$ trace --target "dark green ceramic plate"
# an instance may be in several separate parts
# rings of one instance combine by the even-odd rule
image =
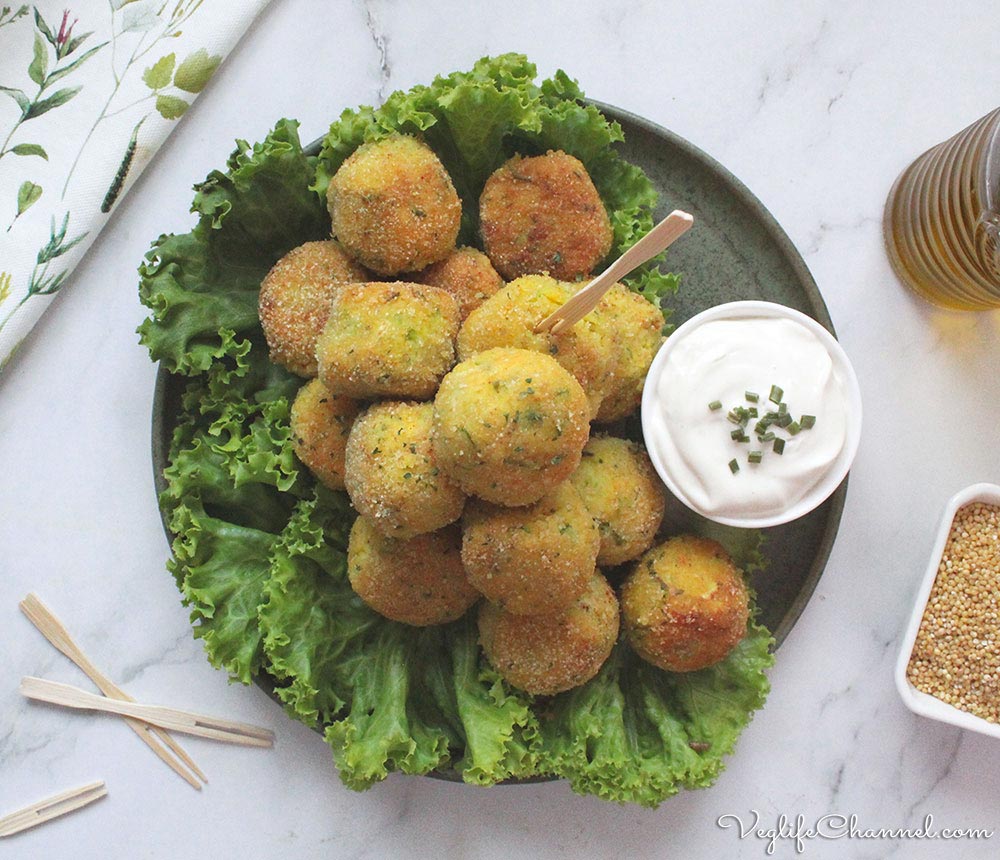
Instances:
[[[729,171],[686,140],[646,120],[612,106],[594,102],[610,118],[620,123],[626,138],[619,151],[625,159],[644,168],[660,194],[657,220],[677,207],[695,215],[695,227],[669,251],[669,269],[682,275],[682,286],[673,303],[675,325],[708,307],[728,301],[755,299],[781,303],[804,312],[833,332],[833,325],[816,284],[793,244],[762,203]],[[772,631],[779,646],[791,630],[816,586],[835,540],[847,492],[847,479],[821,507],[797,521],[767,530],[764,553],[770,562],[765,573],[753,577],[762,622]],[[152,417],[152,442],[154,475],[158,494],[166,487],[163,477],[171,434],[178,412],[184,377],[174,377],[161,367],[157,378]],[[695,515],[678,503],[668,507],[667,522],[670,531],[683,531]],[[271,693],[270,678],[258,678],[259,685]],[[318,142],[308,151],[318,153]]]

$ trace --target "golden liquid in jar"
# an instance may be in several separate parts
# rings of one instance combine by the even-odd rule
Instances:
[[[920,296],[937,305],[953,309],[982,310],[1000,307],[1000,213],[997,209],[1000,193],[1000,108],[917,158],[897,179],[887,199],[884,218],[884,234],[890,262],[900,279]]]

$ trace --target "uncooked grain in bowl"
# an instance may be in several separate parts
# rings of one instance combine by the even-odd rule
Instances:
[[[907,678],[915,688],[957,708],[994,723],[1000,723],[1000,562],[1000,505],[973,502],[960,508],[955,516],[916,638],[907,669]]]

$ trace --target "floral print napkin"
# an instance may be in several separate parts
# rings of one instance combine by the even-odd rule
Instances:
[[[0,373],[105,223],[113,209],[268,0],[60,0],[59,4],[45,0],[33,5],[0,5]]]

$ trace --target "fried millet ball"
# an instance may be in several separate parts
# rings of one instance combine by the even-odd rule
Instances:
[[[523,615],[545,614],[564,610],[586,589],[596,563],[600,540],[596,524],[573,485],[567,480],[532,505],[512,509],[473,499],[463,517],[462,559],[470,582],[489,600],[501,608]]]
[[[355,258],[373,271],[386,276],[419,270],[445,257],[454,247],[461,221],[461,204],[447,171],[433,151],[424,143],[411,136],[396,135],[377,141],[363,144],[345,160],[329,183],[327,197],[334,235]]]
[[[474,248],[462,246],[456,249],[442,260],[429,266],[414,277],[415,281],[446,290],[455,298],[458,304],[460,317],[463,320],[475,309],[504,286],[503,280],[493,267],[486,255]]]
[[[749,611],[748,590],[742,575],[722,546],[713,540],[691,535],[683,535],[672,538],[648,551],[637,563],[623,584],[621,594],[624,624],[628,640],[640,657],[667,671],[685,672],[704,668],[723,660],[745,635]]]
[[[485,601],[481,605],[478,619],[481,644],[491,665],[512,686],[534,695],[552,695],[583,684],[596,675],[612,651],[619,633],[619,606],[613,590],[600,572],[591,571],[586,589],[568,608],[560,612],[542,615],[518,615]]]
[[[574,280],[589,274],[610,251],[613,236],[609,218],[602,201],[584,165],[576,158],[561,151],[550,151],[544,155],[530,157],[514,156],[489,177],[480,198],[480,227],[486,253],[497,270],[507,281],[528,274],[547,272],[560,280]]]
[[[273,266],[262,282],[259,297],[259,316],[272,361],[302,377],[314,377],[318,373],[315,352],[317,338],[326,323],[332,298],[341,285],[370,280],[371,274],[353,260],[335,240],[308,242],[290,251]]]
[[[372,405],[355,421],[346,444],[346,488],[355,508],[381,532],[390,537],[406,538],[439,529],[461,517],[466,497],[457,485],[437,467],[431,442],[433,423],[433,404],[389,401]]]
[[[433,396],[440,380],[455,362],[454,341],[459,325],[457,304],[449,294],[438,288],[401,282],[373,282],[342,287],[331,301],[329,318],[316,346],[319,376],[332,392],[364,399],[391,397],[427,399]]]
[[[662,333],[664,318],[659,308],[640,294],[617,283],[602,299],[608,321],[621,336],[622,353],[616,376],[609,385],[596,417],[596,421],[604,423],[620,420],[631,414],[640,405],[645,379],[652,361],[664,340]]]
[[[293,449],[296,455],[319,481],[331,489],[344,490],[345,450],[352,425],[361,408],[360,404],[350,398],[330,393],[319,379],[313,379],[300,388],[292,404],[290,420]]]
[[[636,442],[607,436],[597,436],[590,439],[583,452],[580,465],[569,478],[594,520],[600,535],[600,550],[596,562],[602,566],[613,566],[637,558],[652,546],[664,515],[665,501],[661,483],[643,447]]]
[[[468,493],[501,505],[515,506],[533,503],[567,478],[577,466],[589,435],[589,410],[585,394],[573,376],[547,355],[519,349],[499,348],[480,353],[457,365],[442,381],[434,402],[434,450],[439,466]]]
[[[550,355],[574,376],[584,389],[590,404],[590,419],[597,415],[605,394],[615,383],[622,350],[620,333],[611,322],[604,300],[580,321],[557,335],[549,331],[533,332],[535,325],[564,304],[578,290],[578,285],[556,280],[546,275],[529,275],[514,280],[471,313],[460,329],[457,344],[459,360],[463,361],[484,350],[504,346],[533,350]]]
[[[457,525],[408,539],[389,538],[380,533],[365,517],[359,515],[350,531],[347,560],[349,581],[353,589],[367,605],[386,618],[414,626],[426,626],[447,623],[460,617],[476,602],[480,595],[467,580],[461,561],[461,533]]]

